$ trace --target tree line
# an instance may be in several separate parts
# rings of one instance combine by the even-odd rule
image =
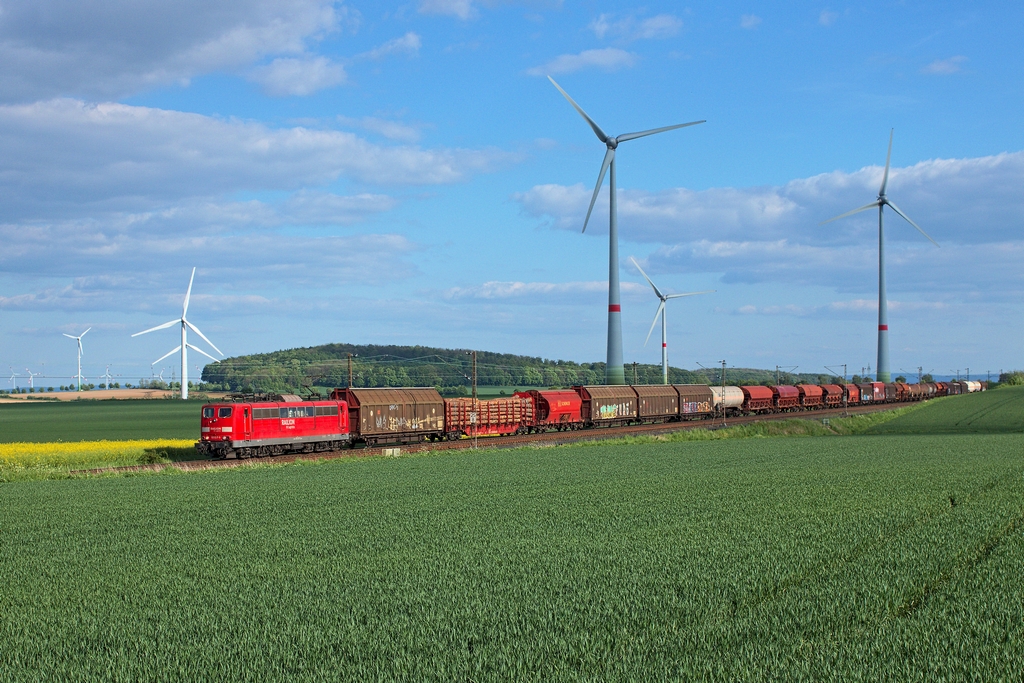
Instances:
[[[469,350],[414,346],[329,344],[253,355],[232,357],[205,367],[201,377],[207,389],[243,392],[299,393],[305,389],[322,390],[349,385],[349,353],[352,361],[352,387],[434,387],[446,395],[461,395],[472,385],[472,362]],[[477,351],[477,385],[483,387],[561,387],[604,384],[605,362],[581,363],[528,356]],[[669,367],[669,382],[677,384],[721,384],[721,368],[690,370]],[[776,371],[744,368],[726,368],[726,384],[776,384]],[[662,380],[661,364],[628,364],[624,367],[627,381],[638,384],[660,384]],[[777,380],[784,384],[803,383],[826,383],[842,380],[833,376],[811,373],[782,373]]]

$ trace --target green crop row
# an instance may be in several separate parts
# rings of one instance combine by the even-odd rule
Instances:
[[[22,482],[0,485],[0,669],[6,680],[647,680],[1007,680],[1019,675],[1024,653],[1024,603],[1018,569],[1024,564],[1024,436],[985,436],[752,439],[451,453],[434,457],[344,460],[305,466],[243,469],[214,475]]]

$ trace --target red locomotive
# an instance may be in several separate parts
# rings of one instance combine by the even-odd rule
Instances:
[[[273,402],[235,402],[205,405],[202,410],[200,441],[195,446],[200,452],[219,459],[233,455],[241,458],[269,456],[295,452],[308,453],[338,450],[350,441],[348,410],[344,401],[303,401],[297,396],[286,395]]]

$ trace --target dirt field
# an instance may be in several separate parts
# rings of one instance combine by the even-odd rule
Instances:
[[[143,399],[162,399],[171,398],[173,392],[168,390],[146,389],[117,389],[105,390],[104,389],[78,392],[71,391],[6,395],[0,398],[0,403],[20,403],[56,399],[61,401],[88,400]],[[216,392],[207,394],[212,399],[223,397],[223,393]]]

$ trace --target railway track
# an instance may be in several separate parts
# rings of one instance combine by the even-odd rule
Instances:
[[[701,428],[713,429],[759,422],[792,419],[821,419],[885,411],[905,407],[906,403],[888,404],[817,410],[809,412],[766,414],[686,421],[601,428],[571,432],[546,432],[516,436],[468,438],[450,442],[425,442],[395,446],[405,453],[422,453],[438,451],[473,449],[476,443],[486,448],[514,448],[533,444],[558,445],[642,435],[656,435]],[[101,474],[106,473],[160,471],[169,467],[190,471],[243,466],[249,464],[286,464],[299,459],[329,459],[374,456],[379,456],[392,447],[372,447],[313,453],[299,453],[248,459],[199,460],[80,470],[74,470],[71,474]]]

